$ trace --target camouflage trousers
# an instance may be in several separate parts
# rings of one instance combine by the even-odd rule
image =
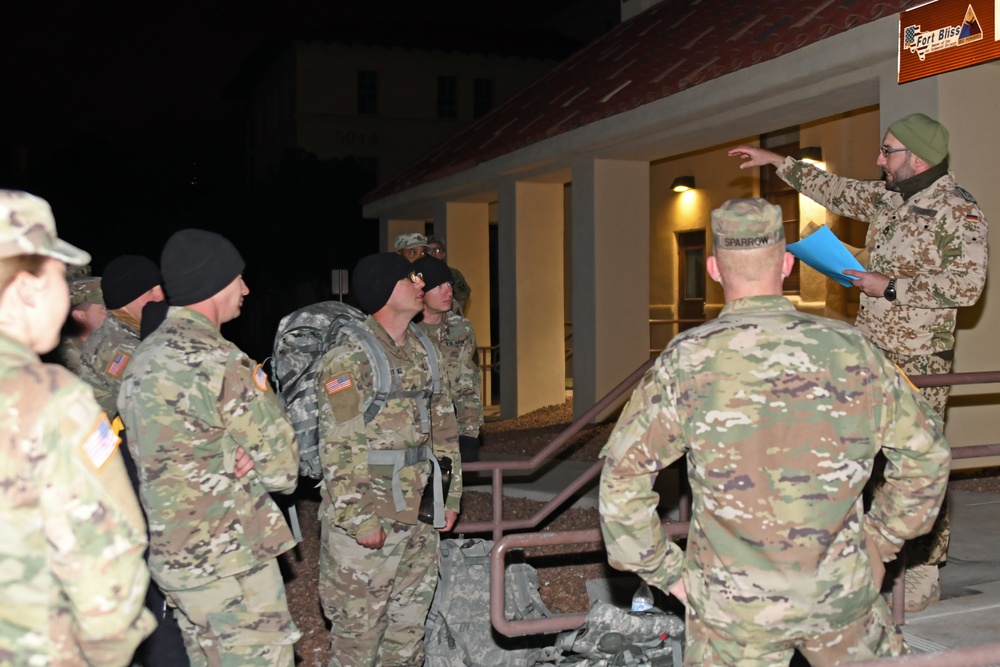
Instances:
[[[219,579],[201,587],[177,591],[166,591],[167,596],[178,609],[177,617],[192,667],[240,667],[244,666],[290,667],[294,665],[294,644],[301,636],[288,610],[283,580],[277,559],[272,559],[243,573]]]
[[[383,548],[375,550],[364,548],[342,530],[324,521],[322,525],[322,547],[320,557],[320,596],[324,612],[332,625],[330,633],[331,653],[330,667],[423,666],[425,622],[436,589],[439,553],[439,534],[431,526],[421,523],[414,525],[382,521],[387,536]]]
[[[946,562],[948,547],[950,540],[950,508],[946,495],[933,528],[929,533],[908,542],[906,546],[906,563],[908,567],[918,565],[939,565]],[[908,375],[927,375],[946,374],[951,372],[952,361],[936,355],[923,355],[911,356],[883,350],[888,358],[898,366]],[[950,386],[942,387],[927,387],[920,389],[921,393],[944,420],[947,400],[950,392]]]
[[[905,655],[910,652],[903,639],[902,631],[894,624],[886,599],[879,595],[870,611],[851,624],[818,635],[795,638],[793,632],[780,641],[766,640],[760,643],[735,640],[727,635],[711,628],[702,622],[691,606],[686,607],[686,640],[684,662],[685,667],[711,667],[728,666],[751,667],[787,667],[795,650],[799,651],[813,667],[824,667],[885,657]]]

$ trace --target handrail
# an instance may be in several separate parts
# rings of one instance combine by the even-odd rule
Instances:
[[[989,667],[1000,663],[1000,643],[992,643],[984,645],[951,650],[930,654],[914,654],[902,657],[854,663],[855,667],[885,667],[885,665],[901,665],[905,667]]]

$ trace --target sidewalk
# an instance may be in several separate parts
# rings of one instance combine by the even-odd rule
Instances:
[[[958,648],[965,648],[1000,641],[1000,495],[953,490],[950,494],[952,532],[948,564],[941,569],[942,601],[921,612],[907,614],[903,635],[916,653],[931,653]],[[554,461],[530,476],[505,474],[505,495],[547,501],[585,472],[592,464],[576,461]],[[656,481],[668,516],[677,518],[676,471],[668,470]],[[597,508],[597,480],[575,498],[571,507]],[[489,477],[481,474],[470,475],[464,485],[471,490],[489,490]]]

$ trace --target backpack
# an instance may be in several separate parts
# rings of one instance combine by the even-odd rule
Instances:
[[[490,554],[494,542],[477,538],[442,540],[438,584],[425,626],[425,667],[531,667],[543,651],[537,638],[509,638],[497,632],[490,622]],[[536,569],[524,562],[507,565],[505,599],[508,620],[548,617],[550,613],[540,596],[538,575]]]
[[[358,309],[339,301],[324,301],[305,307],[285,316],[279,323],[273,350],[273,366],[276,394],[297,436],[300,454],[299,474],[313,479],[322,479],[319,455],[318,417],[319,406],[315,388],[315,377],[324,354],[347,338],[356,340],[366,353],[373,372],[374,394],[365,404],[364,420],[367,425],[388,401],[398,395],[397,379],[392,372],[392,365],[380,342],[363,324],[366,316]],[[423,331],[412,323],[408,326],[424,347],[432,377],[432,394],[437,396],[442,391],[437,353],[433,344]]]
[[[673,614],[656,611],[635,614],[598,599],[588,612],[585,624],[576,630],[562,633],[556,639],[555,654],[555,665],[571,667],[681,667],[684,641],[684,621]]]

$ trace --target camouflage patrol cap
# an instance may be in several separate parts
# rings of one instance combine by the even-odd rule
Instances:
[[[774,245],[785,241],[782,212],[780,207],[759,198],[727,200],[719,208],[712,211],[711,218],[713,241],[716,250],[738,250],[759,248]]]
[[[71,307],[80,306],[86,304],[90,304],[103,305],[104,303],[100,277],[88,277],[75,280],[69,283],[71,302]]]
[[[394,250],[399,251],[411,248],[422,247],[426,247],[428,243],[427,237],[422,234],[416,233],[405,233],[396,237],[394,241]]]
[[[58,238],[54,219],[50,206],[45,200],[25,192],[8,190],[0,190],[0,259],[26,255],[40,255],[59,260],[72,265],[82,265],[90,262],[90,254]]]

